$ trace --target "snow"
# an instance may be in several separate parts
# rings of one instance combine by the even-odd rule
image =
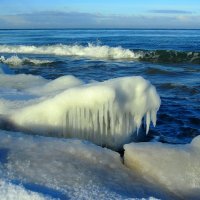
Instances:
[[[9,89],[10,88],[20,90],[24,90],[28,88],[39,86],[40,86],[48,82],[48,81],[40,76],[31,75],[23,74],[12,75],[6,74],[0,74],[0,86],[1,90],[3,88]]]
[[[124,146],[125,150],[125,165],[131,169],[136,170],[149,180],[154,180],[154,182],[158,182],[162,185],[178,195],[183,199],[199,199],[200,195],[200,135],[199,137],[194,138],[191,144],[183,145],[176,145],[157,143],[153,142],[145,143],[134,143],[128,144]]]
[[[57,137],[72,137],[86,139],[91,141],[99,145],[104,145],[116,149],[120,149],[126,143],[130,141],[133,133],[138,131],[144,117],[146,122],[146,133],[148,133],[151,121],[155,127],[156,123],[156,114],[160,104],[160,99],[154,86],[148,81],[139,76],[117,78],[102,82],[95,82],[86,84],[74,77],[70,76],[64,76],[50,82],[40,77],[29,75],[1,75],[0,83],[0,87],[6,88],[6,96],[3,89],[1,95],[3,98],[0,102],[0,110],[1,118],[4,118],[18,130],[44,135],[49,135]],[[20,98],[15,97],[19,94]],[[15,102],[13,99],[19,99]]]
[[[71,75],[66,75],[68,76],[63,76],[58,78],[54,80],[48,81],[49,82],[45,84],[41,86],[41,85],[37,87],[29,88],[28,91],[29,93],[40,96],[49,95],[51,94],[54,95],[63,91],[70,88],[80,86],[83,84],[83,81]]]
[[[26,190],[23,186],[16,185],[12,184],[0,179],[0,199],[3,200],[52,200],[52,198],[46,197],[38,193]]]
[[[111,150],[97,146],[89,142],[76,139],[63,139],[38,136],[25,135],[21,133],[14,132],[0,131],[0,179],[9,180],[12,184],[11,186],[7,184],[0,187],[0,191],[9,191],[9,195],[13,195],[18,192],[23,195],[24,190],[30,194],[30,192],[38,192],[34,195],[64,200],[67,199],[140,199],[174,199],[174,196],[172,195],[165,189],[146,181],[135,173],[126,168],[123,164],[119,154]]]

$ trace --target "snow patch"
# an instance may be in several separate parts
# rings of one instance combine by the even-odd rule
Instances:
[[[51,200],[53,199],[44,196],[36,192],[34,192],[27,190],[22,186],[12,184],[0,179],[0,199],[3,200]]]

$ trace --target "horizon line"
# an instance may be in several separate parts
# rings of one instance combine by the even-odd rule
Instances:
[[[90,28],[92,27],[84,28],[80,28],[76,27],[78,28],[0,28],[0,30],[200,30],[200,28],[113,28],[115,27],[111,28]]]

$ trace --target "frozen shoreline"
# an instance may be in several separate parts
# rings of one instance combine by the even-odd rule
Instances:
[[[174,195],[158,185],[145,180],[141,175],[134,171],[129,170],[123,165],[119,154],[111,150],[97,146],[89,142],[75,139],[62,139],[37,136],[31,136],[15,132],[0,131],[0,153],[1,157],[0,168],[0,177],[7,180],[13,184],[20,183],[22,184],[24,189],[28,191],[38,192],[40,195],[52,197],[57,197],[61,199],[83,199],[81,198],[92,199],[98,198],[105,199],[126,199],[130,198],[137,199],[177,199]]]
[[[199,137],[195,138],[191,144],[185,145],[168,145],[157,142],[139,143],[133,143],[125,145],[124,165],[118,153],[108,149],[97,146],[89,142],[76,139],[66,139],[27,135],[21,133],[4,131],[0,131],[0,177],[2,184],[0,191],[5,192],[11,190],[11,194],[16,191],[20,190],[22,195],[30,195],[30,199],[35,196],[39,199],[44,197],[48,199],[50,198],[67,199],[96,198],[100,196],[103,199],[124,199],[128,198],[139,199],[191,199],[198,199],[200,185],[198,177],[199,171]]]

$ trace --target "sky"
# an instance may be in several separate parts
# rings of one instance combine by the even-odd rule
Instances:
[[[200,0],[124,0],[97,0],[99,1],[91,0],[0,0],[0,29],[34,28],[177,28],[200,29]]]

